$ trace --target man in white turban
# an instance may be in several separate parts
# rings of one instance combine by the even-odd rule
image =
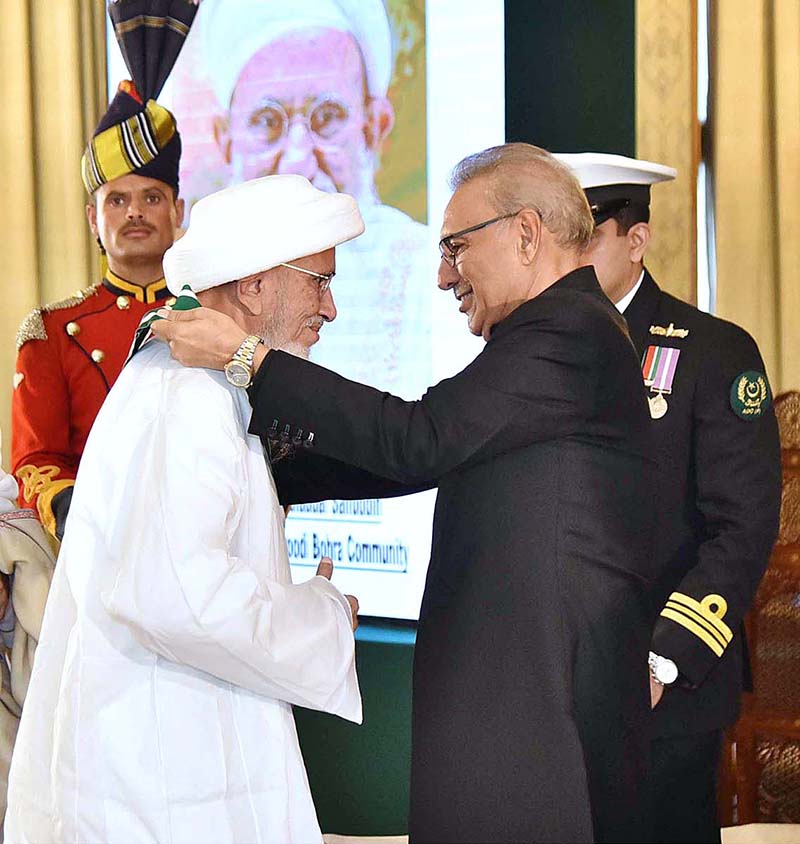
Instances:
[[[173,361],[165,344],[138,333],[133,354],[97,417],[83,457],[12,762],[5,832],[8,842],[156,842],[228,844],[259,841],[309,843],[322,840],[293,723],[291,704],[323,710],[360,723],[361,704],[354,664],[355,602],[331,585],[329,560],[307,583],[291,584],[281,509],[261,439],[247,433],[251,412],[245,391],[256,346],[264,340],[303,355],[337,313],[328,287],[335,268],[335,247],[364,231],[357,205],[349,195],[322,193],[300,176],[272,176],[212,194],[197,204],[188,233],[165,255],[165,276],[180,305],[198,306],[186,283],[191,280],[201,303],[231,316],[249,335],[226,373],[187,369]]]
[[[343,316],[327,335],[324,347],[314,358],[345,375],[415,399],[427,388],[431,375],[431,281],[435,276],[435,240],[427,228],[397,209],[380,203],[374,180],[381,150],[394,124],[394,112],[387,94],[393,67],[392,35],[383,0],[296,0],[284,3],[259,0],[204,0],[197,21],[208,75],[220,107],[213,121],[216,142],[236,182],[272,174],[292,173],[305,176],[320,190],[345,192],[356,198],[366,223],[366,234],[340,251],[337,291]]]

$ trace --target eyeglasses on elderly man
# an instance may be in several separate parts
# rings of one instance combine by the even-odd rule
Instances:
[[[329,288],[333,278],[336,272],[324,273],[320,273],[289,263],[282,262],[278,265],[289,268],[313,277],[317,279],[319,284],[319,292],[322,296]]]

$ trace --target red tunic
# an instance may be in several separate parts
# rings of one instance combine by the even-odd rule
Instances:
[[[12,470],[20,483],[20,505],[36,510],[45,527],[55,535],[55,519],[52,508],[53,497],[73,484],[90,429],[108,392],[118,377],[128,353],[135,329],[144,314],[170,295],[163,278],[143,289],[107,271],[104,280],[65,300],[36,309],[22,322],[17,338],[18,353],[12,403]]]

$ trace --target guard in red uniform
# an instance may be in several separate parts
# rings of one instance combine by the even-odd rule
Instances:
[[[183,201],[178,198],[178,177],[181,143],[174,116],[155,101],[180,51],[197,8],[190,0],[172,0],[170,4],[151,3],[147,14],[141,14],[143,3],[111,3],[109,11],[132,81],[123,81],[90,141],[81,162],[82,178],[91,199],[85,209],[90,227],[107,259],[108,268],[102,280],[62,301],[35,309],[21,324],[17,337],[18,354],[12,404],[12,467],[20,483],[20,504],[37,510],[45,528],[61,539],[81,456],[93,421],[121,370],[141,317],[169,297],[161,266],[163,254],[172,243],[183,218]]]

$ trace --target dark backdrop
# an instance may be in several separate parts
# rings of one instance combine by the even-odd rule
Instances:
[[[506,140],[526,141],[553,151],[567,152],[596,151],[635,156],[635,0],[505,0]]]

